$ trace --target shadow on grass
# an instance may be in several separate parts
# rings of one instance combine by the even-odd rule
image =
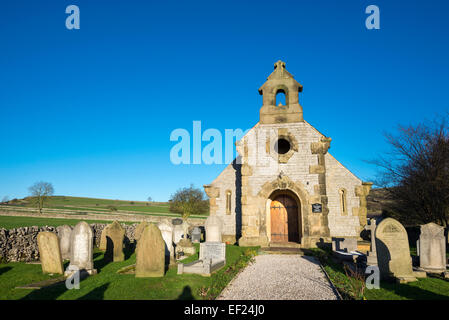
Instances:
[[[105,255],[103,255],[103,258],[98,260],[94,260],[93,263],[94,263],[94,267],[97,271],[99,273],[101,272],[101,268],[102,270],[106,265],[110,263],[112,261]],[[97,258],[100,254],[101,255],[101,253],[97,255]],[[95,255],[94,256],[95,258]]]
[[[43,288],[36,290],[33,291],[21,299],[22,300],[55,300],[66,291],[68,290],[65,285],[65,283],[62,283],[48,287]]]
[[[103,300],[104,298],[104,294],[108,287],[109,287],[110,283],[108,283],[101,285],[101,286],[94,289],[92,291],[85,295],[77,299],[78,300]]]
[[[7,272],[13,268],[11,267],[4,267],[0,268],[0,275],[2,275],[2,274]]]
[[[192,292],[190,286],[185,286],[182,291],[181,295],[178,296],[177,300],[195,300],[195,299],[192,294]]]
[[[111,249],[107,249],[104,253],[102,252],[96,252],[93,254],[94,262],[94,268],[99,272],[107,265],[110,263],[113,263],[113,254]],[[129,259],[135,251],[135,245],[131,244],[128,245],[127,244],[123,250],[124,252],[124,259],[125,261]],[[111,245],[108,247],[111,248]],[[103,256],[102,258],[99,257]]]
[[[416,300],[449,300],[449,296],[439,294],[431,291],[425,290],[414,285],[408,284],[399,284],[391,283],[385,282],[387,283],[381,283],[381,288],[390,291],[399,296],[403,297],[407,299]]]
[[[128,260],[132,255],[135,252],[136,244],[137,243],[133,242],[132,243],[128,241],[129,242],[125,242],[125,246],[124,250],[125,260]]]

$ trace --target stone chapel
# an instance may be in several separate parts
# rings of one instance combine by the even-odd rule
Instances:
[[[366,198],[373,183],[363,182],[339,162],[328,152],[332,139],[325,136],[303,119],[303,107],[299,103],[299,94],[303,88],[286,69],[283,61],[277,61],[274,66],[274,70],[258,91],[263,98],[259,121],[236,145],[238,156],[211,184],[203,186],[210,202],[210,214],[219,216],[223,222],[222,235],[223,240],[232,243],[238,242],[242,246],[259,246],[263,247],[285,245],[306,248],[315,247],[320,242],[331,242],[331,237],[355,238],[360,239],[360,234],[366,224]],[[285,105],[275,100],[280,92],[285,96]]]

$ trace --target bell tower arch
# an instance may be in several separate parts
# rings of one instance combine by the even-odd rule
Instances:
[[[259,88],[259,92],[263,97],[263,105],[260,111],[260,123],[263,124],[284,123],[303,122],[303,111],[302,107],[299,103],[299,92],[302,92],[303,87],[293,77],[285,68],[285,62],[279,61],[274,64],[274,70],[267,79],[267,81]],[[281,93],[285,95],[285,105],[276,100],[278,93]]]

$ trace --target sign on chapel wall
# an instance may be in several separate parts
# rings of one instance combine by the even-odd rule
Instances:
[[[322,211],[322,204],[318,203],[314,203],[316,204],[312,204],[312,212],[315,213],[321,213]]]

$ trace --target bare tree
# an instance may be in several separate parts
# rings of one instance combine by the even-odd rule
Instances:
[[[49,196],[52,196],[54,192],[54,189],[51,183],[40,181],[41,182],[37,182],[30,187],[29,188],[30,195],[32,196],[36,206],[37,206],[40,214],[42,214],[42,209]]]
[[[393,200],[386,209],[386,214],[397,218],[404,223],[410,224],[434,222],[444,226],[448,226],[449,208],[449,129],[446,116],[432,122],[407,127],[399,126],[397,135],[385,134],[386,139],[391,148],[391,152],[371,162],[379,167],[379,178],[374,184],[386,188],[389,199]]]

